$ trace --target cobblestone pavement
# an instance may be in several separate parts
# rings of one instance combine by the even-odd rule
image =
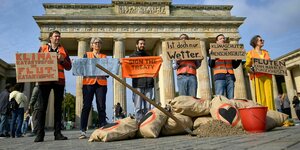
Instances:
[[[167,137],[162,137],[154,139],[135,139],[111,142],[88,142],[88,139],[80,140],[78,138],[79,134],[79,130],[63,131],[63,134],[69,138],[69,140],[63,141],[54,141],[53,132],[46,132],[45,141],[41,143],[33,143],[34,137],[10,138],[4,138],[0,139],[0,150],[4,149],[17,150],[15,149],[30,150],[40,149],[44,150],[48,149],[61,150],[76,149],[80,150],[91,149],[100,149],[113,150],[117,149],[132,150],[161,149],[165,150],[178,150],[185,149],[189,150],[210,149],[221,149],[236,150],[244,149],[271,150],[281,150],[279,149],[300,150],[300,125],[296,124],[298,125],[291,127],[282,127],[276,128],[269,132],[254,134],[250,134],[238,136],[234,136],[215,138],[217,137],[209,138],[204,138],[192,137],[188,135],[171,136]],[[90,135],[92,131],[88,131],[88,135]]]

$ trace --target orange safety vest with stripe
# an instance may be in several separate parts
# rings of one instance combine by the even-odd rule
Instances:
[[[250,51],[249,51],[251,59],[251,62],[253,58],[255,58],[269,60],[271,59],[268,52],[266,50],[262,50],[262,54],[263,58],[261,57],[260,56],[254,49]],[[258,78],[262,76],[267,76],[268,78],[272,78],[272,75],[271,74],[263,73],[255,72],[255,74],[250,74],[250,77],[251,81],[254,77],[254,75],[255,75],[256,78]]]
[[[215,65],[213,69],[214,73],[214,75],[219,74],[234,74],[233,66],[232,65],[232,60],[224,60],[218,59],[215,61]]]
[[[177,70],[177,75],[182,74],[189,74],[196,75],[196,65],[194,60],[183,60],[179,62],[179,66]]]
[[[98,84],[103,86],[107,85],[107,81],[106,77],[102,76],[98,76],[96,77],[83,77],[83,85],[93,85],[97,82]],[[94,53],[92,52],[87,52],[86,55],[87,53],[87,58],[95,58],[95,57]],[[106,58],[106,55],[104,54],[98,54],[96,57],[99,58]]]
[[[63,64],[62,66],[59,62],[58,64],[58,78],[61,79],[65,80],[64,69]],[[65,59],[67,56],[65,49],[61,46],[59,46],[58,49],[58,53],[64,57]],[[41,52],[49,52],[49,46],[48,44],[46,45],[42,45],[40,53]]]

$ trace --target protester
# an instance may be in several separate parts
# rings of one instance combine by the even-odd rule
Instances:
[[[300,120],[300,102],[298,97],[296,96],[294,96],[293,99],[292,103],[296,113],[298,120]]]
[[[215,91],[215,95],[223,95],[227,97],[229,99],[233,99],[234,97],[234,93],[235,81],[236,79],[234,73],[234,69],[235,69],[240,65],[241,61],[242,60],[231,60],[213,59],[209,58],[209,65],[213,70],[214,75],[213,80],[214,78]],[[224,44],[226,40],[225,36],[223,34],[219,34],[216,38],[216,43],[219,44]],[[210,52],[211,54],[211,49]]]
[[[132,78],[132,85],[135,89],[143,94],[150,99],[152,99],[153,93],[154,83],[154,79],[151,77],[142,77],[140,78]],[[151,106],[149,102],[148,102],[138,95],[134,93],[133,94],[133,99],[135,110],[135,116],[138,123],[140,122],[143,117],[151,108]],[[143,57],[148,56],[150,55],[146,53],[145,48],[145,39],[138,39],[136,42],[136,50],[129,56],[132,57]]]
[[[39,52],[42,53],[52,52],[57,53],[58,75],[59,80],[55,81],[39,82],[39,87],[42,97],[41,103],[40,104],[40,108],[37,115],[38,120],[37,127],[37,135],[34,141],[35,142],[42,142],[44,141],[45,131],[44,132],[45,124],[45,120],[48,102],[48,100],[51,89],[53,89],[54,93],[54,132],[55,140],[67,140],[68,138],[62,135],[61,131],[62,107],[62,102],[64,98],[65,78],[64,70],[70,70],[72,66],[71,63],[68,53],[60,43],[61,35],[62,34],[58,31],[56,30],[49,33],[49,43],[40,47]]]
[[[269,110],[275,110],[272,89],[272,75],[270,74],[265,73],[255,72],[252,66],[253,64],[252,59],[255,58],[261,59],[270,60],[270,57],[268,51],[261,49],[264,45],[264,40],[259,35],[255,35],[252,39],[251,38],[250,45],[254,48],[247,53],[246,61],[245,65],[246,69],[250,75],[250,79],[255,88],[255,94],[257,103],[258,103],[264,106],[268,107]]]
[[[199,60],[174,60],[173,63],[173,69],[176,70],[177,78],[177,83],[178,87],[179,95],[191,96],[196,97],[197,93],[197,83],[196,70],[200,67],[201,63],[201,61]],[[189,38],[187,34],[181,34],[179,37],[180,40],[189,40]]]
[[[81,116],[81,127],[80,125],[81,134],[78,139],[83,139],[87,138],[86,133],[88,120],[91,107],[94,96],[95,94],[96,98],[96,101],[98,113],[98,117],[100,126],[101,127],[107,124],[106,117],[106,104],[107,82],[107,77],[105,76],[97,76],[89,77],[91,76],[87,76],[83,78],[83,106]],[[91,52],[87,52],[84,56],[84,58],[90,58],[88,59],[99,58],[106,58],[106,55],[100,53],[101,48],[103,43],[101,39],[97,37],[91,39],[90,44]]]
[[[24,93],[20,92],[22,91],[22,87],[21,84],[17,84],[14,86],[14,90],[10,93],[9,97],[9,101],[16,101],[16,102],[18,105],[18,107],[12,108],[12,121],[10,126],[11,136],[12,138],[19,137],[23,137],[22,133],[21,131],[24,118],[24,108],[26,108],[28,104],[28,102],[27,98]]]
[[[6,127],[9,125],[8,124],[7,120],[10,113],[9,106],[9,95],[12,89],[12,85],[9,83],[7,83],[4,90],[0,92],[0,137],[6,137],[10,136],[9,133],[10,129]]]
[[[32,130],[31,134],[27,135],[30,136],[35,136],[37,132],[37,114],[40,108],[40,105],[42,98],[41,92],[40,92],[38,83],[36,83],[35,87],[33,89],[31,98],[29,104],[29,110],[32,111],[31,122],[30,122]]]

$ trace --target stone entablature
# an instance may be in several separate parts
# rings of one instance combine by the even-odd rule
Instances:
[[[233,7],[229,5],[171,5],[170,1],[138,1],[140,0],[132,1],[123,1],[113,0],[113,4],[57,4],[47,3],[43,4],[45,11],[45,16],[58,15],[62,15],[73,16],[71,15],[80,16],[109,16],[113,15],[128,16],[149,16],[147,17],[155,16],[189,16],[197,17],[204,16],[231,16],[230,11]]]
[[[299,67],[300,65],[300,59],[299,61],[300,53],[300,49],[296,49],[298,50],[295,50],[291,52],[276,59],[275,60],[281,61],[285,61],[287,69],[288,68]]]

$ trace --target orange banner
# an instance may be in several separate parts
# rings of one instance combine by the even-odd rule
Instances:
[[[150,77],[156,77],[160,68],[162,62],[162,58],[159,56],[150,56],[146,57],[137,57],[125,58],[121,58],[122,70],[122,74],[123,78],[131,78]]]

